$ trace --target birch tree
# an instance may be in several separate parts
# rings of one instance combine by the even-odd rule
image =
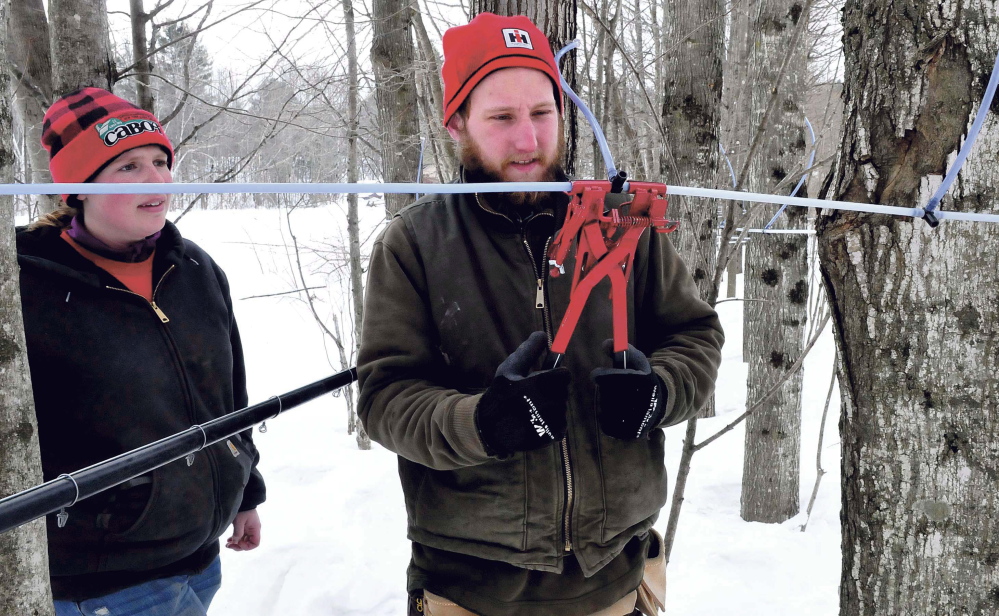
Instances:
[[[758,150],[749,163],[748,187],[753,192],[778,193],[787,178],[804,167],[806,150],[803,113],[807,62],[804,44],[790,48],[796,30],[804,27],[808,18],[801,0],[760,0],[750,21],[749,72],[751,76],[750,115],[752,126],[760,126],[773,97],[777,97]],[[746,249],[744,319],[744,356],[749,364],[747,400],[758,400],[800,355],[803,347],[808,297],[807,235],[753,234]],[[799,369],[766,405],[747,419],[741,502],[741,513],[744,520],[777,523],[795,516],[799,509],[801,374]],[[804,229],[807,209],[791,207],[777,218],[772,229]],[[768,225],[780,206],[758,206],[751,224],[755,227]]]
[[[948,221],[933,229],[920,220],[841,212],[828,214],[819,221],[819,250],[835,326],[842,405],[843,561],[840,598],[842,615],[938,614],[995,614],[999,609],[999,531],[997,478],[999,474],[999,382],[997,378],[999,339],[999,225]],[[830,196],[842,200],[911,206],[924,205],[961,144],[979,106],[992,68],[999,28],[995,3],[978,0],[918,4],[881,0],[847,0],[843,14],[845,54],[845,124]],[[999,129],[994,114],[988,114],[978,142],[941,208],[999,214]]]
[[[415,104],[416,88],[414,74],[415,51],[410,29],[410,0],[372,0],[372,32],[371,59],[375,80],[380,131],[383,178],[384,182],[413,182],[417,177],[420,151],[418,110]],[[385,194],[386,217],[390,218],[413,198],[409,194]]]
[[[106,0],[49,0],[51,53],[53,69],[53,92],[56,97],[65,95],[83,87],[96,87],[111,90],[114,82],[109,39]]]
[[[13,197],[0,197],[0,497],[15,493],[43,482],[41,464],[20,302],[18,269],[14,244]],[[41,519],[0,535],[0,613],[52,616],[54,611],[49,583],[45,519]],[[13,120],[9,72],[0,69],[0,183],[12,183],[15,158],[11,139]],[[7,1],[0,3],[0,42],[7,40]],[[0,67],[6,64],[6,45],[0,45]]]

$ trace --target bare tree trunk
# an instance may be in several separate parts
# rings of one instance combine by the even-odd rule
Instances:
[[[603,60],[608,52],[608,40],[611,36],[605,27],[596,28],[597,35],[594,47],[593,58],[595,66],[595,76],[589,88],[591,113],[604,126],[604,113],[603,108],[606,103],[604,94],[605,90],[604,86],[606,79],[604,72],[605,63]],[[591,147],[594,177],[606,177],[598,141],[595,135],[591,139]],[[600,13],[598,17],[606,24],[608,19],[609,7],[609,0],[601,0],[599,8]]]
[[[0,496],[7,496],[42,482],[41,464],[20,302],[18,266],[15,252],[13,198],[0,196]],[[49,582],[45,520],[41,519],[0,535],[0,614],[51,616],[54,612]],[[9,71],[0,70],[0,183],[12,183],[15,160],[12,140],[13,120]],[[7,40],[7,1],[0,3],[0,43]],[[7,65],[6,46],[0,44],[0,68]]]
[[[354,183],[358,182],[358,63],[354,17],[352,0],[343,0],[348,52],[348,175],[347,182]],[[360,239],[358,201],[357,195],[352,193],[347,195],[348,203],[348,229],[351,293],[353,302],[354,338],[355,342],[352,354],[355,358],[360,341],[363,322],[363,273],[360,250]],[[370,440],[361,422],[357,421],[353,387],[345,394],[349,400],[350,427],[357,430],[357,441],[360,449],[371,449]]]
[[[443,96],[441,78],[441,68],[439,58],[424,24],[418,0],[412,0],[411,19],[418,44],[419,56],[425,70],[422,71],[422,83],[431,96],[430,110],[425,115],[437,169],[437,177],[443,181],[449,181],[456,176],[457,170],[455,145],[443,125]]]
[[[99,87],[110,91],[114,82],[107,22],[106,0],[50,0],[49,5],[51,46],[53,73],[53,92],[55,96],[62,96],[83,87]]]
[[[696,446],[692,442],[696,432],[697,417],[688,421],[686,442],[681,457],[677,473],[677,483],[672,500],[667,529],[664,535],[664,552],[668,560],[678,524],[679,515],[683,500],[683,484],[690,470],[693,454],[717,438],[717,435]],[[718,258],[713,276],[714,281],[709,289],[711,294],[706,299],[711,306],[716,303],[722,274],[732,256],[742,249],[740,243],[741,237],[729,247],[728,242],[735,236],[735,202],[729,202],[725,216],[725,224],[722,230]],[[749,150],[749,155],[758,148],[764,133],[758,129],[766,127],[779,99],[772,95],[758,123]],[[780,381],[771,388],[763,399],[757,402],[738,420],[722,430],[719,434],[726,432],[743,419],[758,410],[778,388],[783,386],[784,382]],[[795,28],[788,46],[789,50],[794,50],[806,23],[799,20],[801,26]],[[737,189],[744,185],[749,171],[749,165],[743,165],[734,183]],[[790,51],[781,60],[777,76],[783,75],[792,57]],[[806,0],[801,12],[806,14],[813,0]],[[795,370],[802,364],[799,360],[792,366]],[[773,94],[779,94],[780,90],[773,90]],[[806,350],[811,348],[811,341]]]
[[[748,300],[744,305],[744,356],[749,364],[747,400],[757,400],[786,372],[802,351],[808,296],[807,235],[753,234],[747,247],[745,293]],[[747,419],[741,502],[741,516],[748,521],[780,523],[796,515],[800,509],[799,490],[801,436],[801,394],[802,372],[798,369],[766,405]]]
[[[348,52],[348,150],[347,181],[352,184],[358,182],[358,128],[359,124],[358,113],[358,64],[354,15],[352,0],[343,0]],[[363,310],[363,292],[357,195],[352,193],[348,195],[348,224],[349,254],[351,274],[351,285],[354,313],[355,351],[359,346],[362,328]]]
[[[24,136],[30,170],[30,182],[35,183],[50,183],[51,177],[48,166],[49,158],[41,143],[41,136],[44,113],[52,101],[52,71],[48,22],[42,0],[16,0],[10,4],[11,11],[8,38],[8,60],[14,68],[17,79],[14,94],[24,126]],[[59,196],[34,196],[32,200],[41,214],[54,211],[59,204]]]
[[[663,82],[663,72],[665,64],[665,59],[663,53],[663,26],[664,20],[668,14],[664,0],[663,11],[656,10],[660,7],[659,0],[651,0],[648,4],[650,11],[653,45],[654,60],[653,64],[654,68],[653,78],[655,102],[657,108],[661,108],[662,103],[663,93],[659,90],[658,85]]]
[[[669,138],[668,158],[663,157],[661,175],[672,184],[700,187],[714,187],[717,179],[719,133],[721,120],[722,68],[724,52],[724,6],[721,0],[677,0],[666,15],[663,37],[668,41],[684,40],[664,61],[665,83],[661,86],[663,99],[662,110],[663,127]],[[691,272],[703,298],[711,297],[710,287],[717,257],[716,243],[717,207],[714,201],[673,196],[671,203],[671,214],[682,221],[681,231],[673,236],[677,250]],[[701,418],[715,416],[713,398],[700,413]]]
[[[999,341],[999,227],[991,224],[946,222],[934,230],[920,220],[840,212],[819,219],[819,252],[835,325],[841,394],[843,563],[840,598],[842,615],[932,614],[943,616],[999,613],[999,591],[997,494],[999,426],[997,368]],[[845,58],[845,118],[840,157],[831,183],[834,198],[859,202],[924,204],[952,160],[978,108],[992,67],[998,33],[994,4],[973,0],[960,3],[906,4],[885,0],[847,0],[843,14]],[[941,209],[999,214],[999,127],[987,119],[977,144]]]
[[[133,60],[135,75],[137,105],[143,109],[155,114],[155,102],[150,86],[150,74],[153,67],[148,53],[149,47],[147,42],[146,27],[149,18],[143,7],[143,0],[130,0],[130,10]]]
[[[384,182],[413,182],[416,176],[420,150],[420,131],[416,98],[414,46],[410,32],[410,0],[374,0],[372,15],[373,39],[371,49],[371,60],[374,71],[381,142],[381,157]],[[395,195],[385,194],[386,217],[390,218],[412,199],[411,195],[400,194]]]
[[[529,18],[547,37],[554,53],[576,38],[577,28],[577,0],[471,0],[471,12],[473,16],[483,12],[489,12],[504,16],[523,15]],[[577,154],[578,124],[576,106],[567,99],[565,101],[566,147],[565,169],[570,175],[575,172]],[[572,89],[578,93],[576,74],[576,51],[564,55],[559,68]]]
[[[721,125],[722,145],[726,150],[730,163],[735,170],[741,168],[751,137],[750,113],[751,99],[749,95],[750,88],[749,58],[753,37],[750,27],[750,16],[758,10],[758,0],[731,0],[732,9],[730,13],[730,33],[726,61],[724,65],[723,114]],[[731,173],[726,163],[720,170],[720,183],[726,187],[731,185]]]
[[[597,116],[609,142],[618,143],[615,133],[618,125],[614,120],[612,109],[612,91],[616,86],[615,69],[615,57],[617,48],[614,42],[620,16],[620,0],[611,0],[605,4],[605,12],[602,18],[608,29],[604,38],[601,56],[595,59],[598,63],[602,63],[602,73],[600,97],[601,103],[600,112]],[[595,161],[595,169],[602,169],[597,177],[606,177],[601,164]],[[612,7],[615,12],[611,14]]]
[[[807,62],[805,45],[787,51],[800,20],[807,19],[800,0],[760,0],[750,22],[752,41],[749,56],[751,87],[751,125],[759,126],[775,89],[781,94],[758,152],[750,163],[749,190],[773,193],[794,168],[803,168],[806,152],[804,134],[804,90]],[[745,298],[744,309],[744,356],[749,364],[747,399],[758,400],[801,354],[804,343],[808,296],[807,235],[752,234],[746,250]],[[747,419],[741,503],[742,518],[748,521],[780,523],[799,512],[801,371],[790,378],[768,404]],[[804,228],[807,210],[789,207],[773,225],[774,229]],[[766,225],[777,211],[777,206],[762,207],[752,226]],[[778,70],[786,54],[792,53],[784,79],[779,82]]]

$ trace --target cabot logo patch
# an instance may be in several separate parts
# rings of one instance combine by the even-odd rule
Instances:
[[[502,30],[505,44],[509,48],[517,48],[534,49],[530,36],[526,31],[520,29],[508,28]]]
[[[154,121],[147,119],[139,119],[124,121],[117,118],[111,118],[107,122],[97,124],[96,129],[104,143],[110,147],[115,145],[121,140],[147,132],[161,132],[160,126]]]

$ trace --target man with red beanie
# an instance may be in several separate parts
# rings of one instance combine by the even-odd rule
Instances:
[[[16,232],[25,331],[44,477],[51,480],[248,406],[242,347],[226,276],[213,259],[166,220],[170,195],[66,195],[60,208]],[[227,547],[238,551],[254,549],[261,540],[261,523],[256,510],[266,495],[250,430],[189,457],[144,474],[47,517],[48,559],[56,616],[204,616],[221,583],[220,538],[232,525]],[[42,141],[50,155],[50,168],[55,182],[90,183],[171,183],[174,150],[156,116],[103,89],[85,88],[59,98],[45,114]]]
[[[546,351],[569,302],[571,276],[549,277],[546,252],[569,204],[564,193],[430,195],[398,213],[372,247],[359,361],[360,416],[372,438],[397,453],[412,545],[408,578],[411,612],[442,616],[619,616],[657,613],[665,594],[665,573],[661,541],[652,527],[667,499],[663,428],[694,416],[713,391],[724,336],[715,312],[699,298],[694,282],[664,235],[645,233],[639,245],[628,287],[629,310],[627,368],[614,367],[610,350],[613,313],[607,280],[592,293],[559,368],[544,368]],[[557,66],[545,35],[526,18],[484,14],[444,33],[444,121],[460,150],[462,183],[563,180],[563,106]],[[624,204],[620,194],[608,199],[608,208]]]

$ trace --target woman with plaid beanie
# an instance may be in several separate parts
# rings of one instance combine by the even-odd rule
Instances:
[[[170,195],[64,195],[61,208],[16,233],[24,320],[45,480],[49,480],[247,406],[246,379],[241,345],[225,274],[211,258],[166,220]],[[57,616],[203,616],[220,585],[219,538],[231,524],[234,530],[226,545],[233,550],[253,550],[260,542],[260,521],[255,508],[266,498],[263,480],[256,468],[259,456],[249,431],[80,502],[47,520],[50,574]],[[175,152],[156,117],[105,90],[86,88],[58,99],[45,115],[42,141],[50,155],[50,168],[55,182],[134,183],[170,183]]]

